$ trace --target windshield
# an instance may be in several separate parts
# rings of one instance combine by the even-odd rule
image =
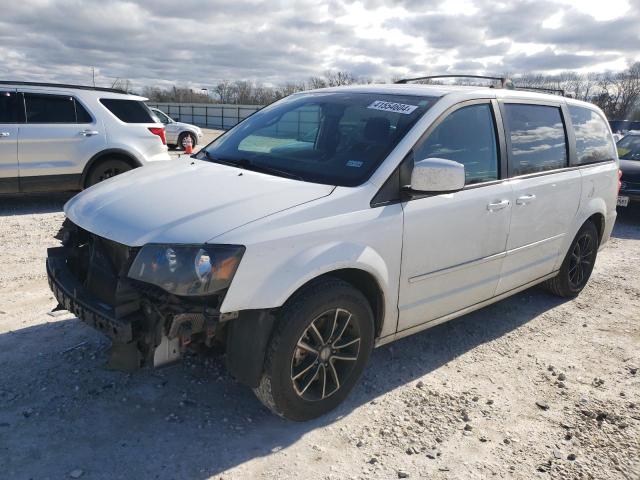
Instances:
[[[640,135],[628,135],[623,138],[617,143],[618,155],[620,159],[631,160],[640,160]]]
[[[344,92],[335,93],[309,93],[292,95],[257,112],[198,153],[196,157],[205,160],[220,162],[277,175],[295,178],[310,182],[344,186],[356,186],[366,181],[407,132],[438,98],[431,97]]]
[[[158,119],[159,119],[160,123],[164,123],[166,124],[170,122],[170,120],[168,116],[161,111],[157,109],[151,109]]]

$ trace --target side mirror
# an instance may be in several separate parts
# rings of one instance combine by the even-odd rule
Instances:
[[[464,165],[451,160],[435,158],[429,158],[415,163],[411,176],[411,191],[427,193],[442,193],[458,191],[464,187],[465,183],[465,172]]]

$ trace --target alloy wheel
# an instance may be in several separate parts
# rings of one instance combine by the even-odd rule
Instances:
[[[595,249],[595,245],[590,235],[584,234],[577,240],[571,253],[568,272],[569,280],[572,288],[579,289],[588,278],[593,265]]]
[[[294,350],[291,365],[291,379],[296,394],[306,400],[311,401],[320,401],[336,393],[352,372],[359,355],[361,338],[357,323],[352,321],[352,313],[344,309],[337,308],[325,312],[315,318],[305,330],[298,341]]]

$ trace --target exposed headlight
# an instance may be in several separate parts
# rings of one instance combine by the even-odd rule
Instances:
[[[155,285],[173,294],[183,296],[200,296],[209,295],[229,287],[245,250],[244,246],[225,245],[182,246],[178,245],[146,245],[139,252],[129,270],[128,277],[137,280]]]

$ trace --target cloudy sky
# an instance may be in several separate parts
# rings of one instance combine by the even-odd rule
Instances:
[[[196,88],[212,86],[221,79],[245,79],[271,84],[303,80],[328,70],[347,70],[357,75],[385,81],[394,76],[446,73],[558,72],[562,70],[589,71],[622,70],[631,62],[640,60],[640,0],[303,0],[299,1],[187,0],[10,0],[3,2],[0,14],[0,79],[91,83],[91,66],[95,67],[97,85],[110,85],[116,77],[130,79],[134,86],[150,85],[167,86],[174,84]]]

